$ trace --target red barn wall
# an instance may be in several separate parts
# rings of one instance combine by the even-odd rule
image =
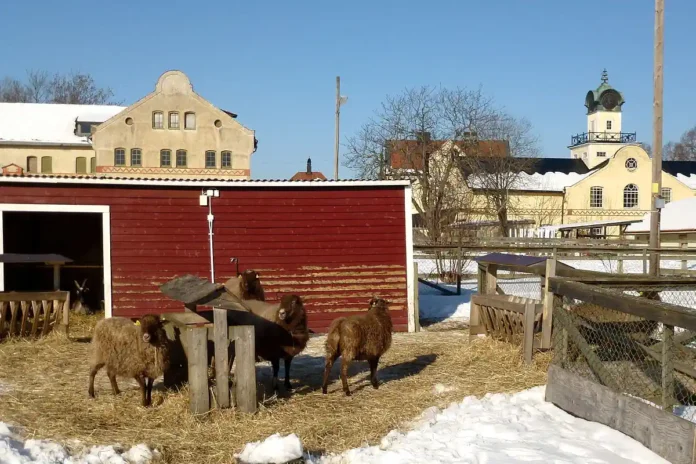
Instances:
[[[383,296],[392,302],[392,317],[396,330],[407,330],[407,266],[404,187],[375,187],[219,188],[221,196],[212,198],[214,220],[214,253],[216,282],[223,282],[237,273],[231,258],[238,258],[240,271],[251,268],[259,272],[269,300],[277,300],[282,294],[297,293],[306,301],[310,328],[323,333],[333,318],[365,310],[372,294]],[[111,255],[113,315],[131,317],[150,312],[182,311],[181,304],[164,297],[159,290],[160,285],[177,276],[189,273],[210,278],[207,216],[209,208],[199,205],[200,188],[98,186],[69,184],[0,184],[0,203],[25,203],[109,205],[111,217]]]

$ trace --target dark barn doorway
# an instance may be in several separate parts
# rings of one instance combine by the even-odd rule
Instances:
[[[97,311],[103,309],[104,291],[102,213],[16,212],[4,211],[3,216],[3,237],[4,253],[48,254],[53,253],[62,255],[74,261],[60,268],[60,290],[71,292],[71,300],[75,302],[76,292],[75,280],[80,284],[87,278],[86,286],[90,289],[85,295],[86,303]],[[4,291],[53,291],[53,268],[49,265],[39,263],[33,264],[4,264]]]

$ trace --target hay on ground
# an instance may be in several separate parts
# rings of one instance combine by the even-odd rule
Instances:
[[[154,408],[146,409],[139,406],[139,391],[134,380],[118,379],[123,394],[115,398],[111,393],[108,380],[103,371],[97,376],[95,401],[87,397],[89,344],[84,337],[89,337],[96,318],[82,319],[71,327],[70,340],[56,333],[39,341],[10,341],[0,344],[0,385],[4,387],[0,396],[0,420],[22,427],[25,438],[56,439],[72,447],[70,440],[77,439],[86,445],[119,443],[127,447],[143,442],[162,451],[165,463],[229,463],[247,442],[261,440],[274,433],[296,433],[310,452],[338,452],[368,443],[373,445],[390,430],[404,425],[430,405],[444,407],[469,395],[481,396],[488,392],[513,392],[545,383],[549,354],[536,354],[533,366],[522,365],[519,346],[484,338],[469,341],[468,331],[424,332],[413,334],[395,334],[392,347],[381,361],[378,374],[382,384],[378,391],[370,387],[367,363],[354,363],[351,370],[351,397],[343,396],[335,365],[328,395],[321,395],[323,363],[323,337],[312,338],[306,351],[293,362],[292,379],[295,390],[291,396],[266,400],[256,415],[248,416],[231,410],[215,411],[197,419],[188,412],[188,391],[167,392],[157,381],[153,395]],[[270,366],[264,362],[258,366],[259,379],[266,391],[270,390]],[[437,384],[455,388],[438,394],[434,391]]]

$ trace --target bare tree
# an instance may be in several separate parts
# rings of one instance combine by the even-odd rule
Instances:
[[[680,161],[696,161],[696,126],[695,126],[684,133],[678,142],[670,142],[665,145],[663,149],[663,155],[664,159]]]
[[[111,89],[98,87],[90,74],[80,73],[73,73],[62,75],[57,73],[50,77],[46,71],[38,71],[32,70],[27,72],[25,83],[10,77],[5,77],[0,83],[0,101],[5,102],[61,103],[80,104],[121,104],[112,100],[114,93]]]

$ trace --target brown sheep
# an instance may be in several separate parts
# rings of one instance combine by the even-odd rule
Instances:
[[[142,398],[142,405],[146,407],[151,405],[151,393],[154,380],[166,371],[169,365],[169,343],[162,322],[158,316],[149,314],[142,317],[139,321],[139,325],[134,324],[129,318],[115,317],[100,320],[95,327],[92,342],[92,357],[90,367],[89,396],[94,398],[94,379],[97,373],[102,367],[106,367],[107,375],[110,381],[114,395],[120,394],[115,376],[135,378],[140,387]]]
[[[347,375],[350,362],[357,360],[367,360],[370,366],[372,386],[377,390],[379,385],[376,375],[377,368],[380,357],[390,348],[392,339],[392,321],[389,313],[387,300],[379,298],[371,298],[370,306],[366,314],[356,315],[335,319],[330,326],[325,344],[326,354],[322,392],[326,394],[330,372],[337,358],[342,356],[341,377],[344,392],[347,396],[351,395],[348,384]]]
[[[296,295],[285,295],[278,303],[271,303],[252,300],[243,301],[249,308],[251,312],[234,310],[227,312],[228,325],[254,325],[255,337],[255,347],[257,358],[271,362],[273,371],[273,389],[278,390],[278,376],[280,364],[280,359],[284,359],[285,373],[285,379],[284,386],[289,392],[292,388],[290,382],[290,368],[292,359],[304,350],[309,339],[309,333],[307,325],[307,315],[301,298]],[[202,316],[212,321],[213,317],[212,312],[200,312]],[[235,355],[231,345],[229,360],[230,366],[233,361]]]
[[[247,270],[236,277],[230,278],[224,285],[226,290],[233,295],[242,300],[252,300],[265,301],[265,294],[257,272],[253,270]]]

